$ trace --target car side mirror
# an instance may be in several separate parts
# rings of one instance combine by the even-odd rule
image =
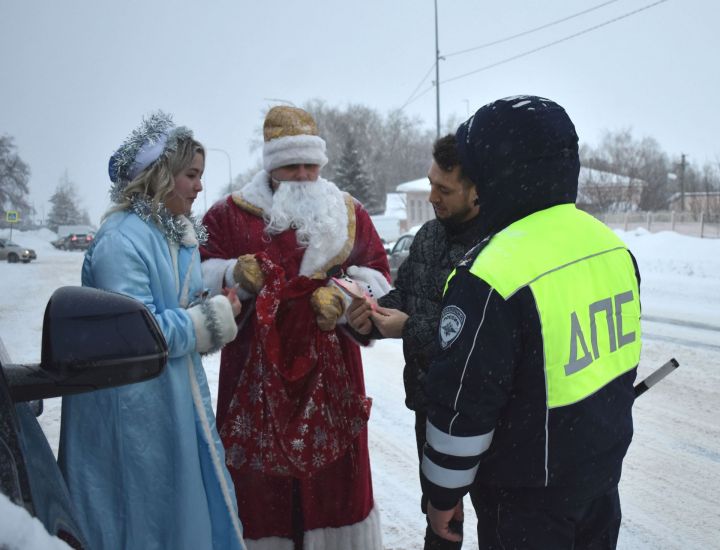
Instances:
[[[167,362],[168,350],[166,341],[154,317],[143,304],[132,298],[119,294],[86,287],[61,287],[54,292],[47,305],[43,323],[41,365],[5,365],[5,371],[11,396],[15,403],[78,393],[143,381],[159,375]]]

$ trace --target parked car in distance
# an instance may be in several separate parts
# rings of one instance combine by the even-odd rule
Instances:
[[[86,250],[94,240],[94,233],[71,233],[52,242],[54,247],[63,250]]]
[[[36,253],[33,249],[27,248],[13,242],[8,239],[0,238],[0,260],[5,260],[10,263],[15,263],[20,261],[24,263],[28,263],[32,260],[37,258]]]
[[[409,253],[410,247],[415,237],[415,233],[408,233],[401,236],[396,242],[388,256],[388,260],[390,268],[391,281],[394,284],[400,266],[406,259]]]
[[[12,364],[0,337],[0,491],[16,506],[23,508],[42,523],[48,532],[76,548],[87,548],[85,538],[73,513],[68,490],[50,446],[36,418],[43,408],[41,399],[97,390],[146,380],[159,375],[167,362],[168,350],[166,342],[152,314],[137,300],[118,294],[85,287],[64,287],[55,291],[46,307],[42,335],[41,362],[37,365]]]

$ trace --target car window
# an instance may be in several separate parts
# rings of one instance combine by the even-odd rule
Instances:
[[[399,239],[394,248],[392,252],[394,254],[402,251],[409,248],[412,238],[413,237],[405,236]]]
[[[401,249],[402,251],[409,250],[413,240],[413,236],[408,236],[403,239]]]

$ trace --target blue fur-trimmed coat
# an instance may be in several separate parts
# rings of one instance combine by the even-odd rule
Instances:
[[[82,285],[123,293],[140,301],[153,313],[169,345],[169,362],[160,376],[144,382],[63,398],[59,462],[67,482],[76,512],[92,549],[243,549],[233,485],[225,468],[224,453],[216,428],[207,381],[199,353],[215,350],[238,333],[228,299],[221,295],[187,308],[203,288],[197,238],[190,222],[184,216],[185,234],[181,243],[173,243],[153,222],[147,222],[131,212],[116,212],[106,219],[86,257],[82,269]]]

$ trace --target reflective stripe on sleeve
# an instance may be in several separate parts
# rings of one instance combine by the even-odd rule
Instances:
[[[456,436],[450,435],[433,426],[431,422],[427,420],[426,433],[426,438],[429,445],[435,450],[444,454],[461,457],[468,457],[482,454],[490,445],[493,439],[494,429],[485,434],[474,436]]]
[[[473,483],[478,467],[478,463],[472,468],[464,470],[454,470],[441,467],[430,460],[427,456],[423,456],[421,468],[424,475],[430,482],[441,487],[449,489],[455,489],[467,486]]]

